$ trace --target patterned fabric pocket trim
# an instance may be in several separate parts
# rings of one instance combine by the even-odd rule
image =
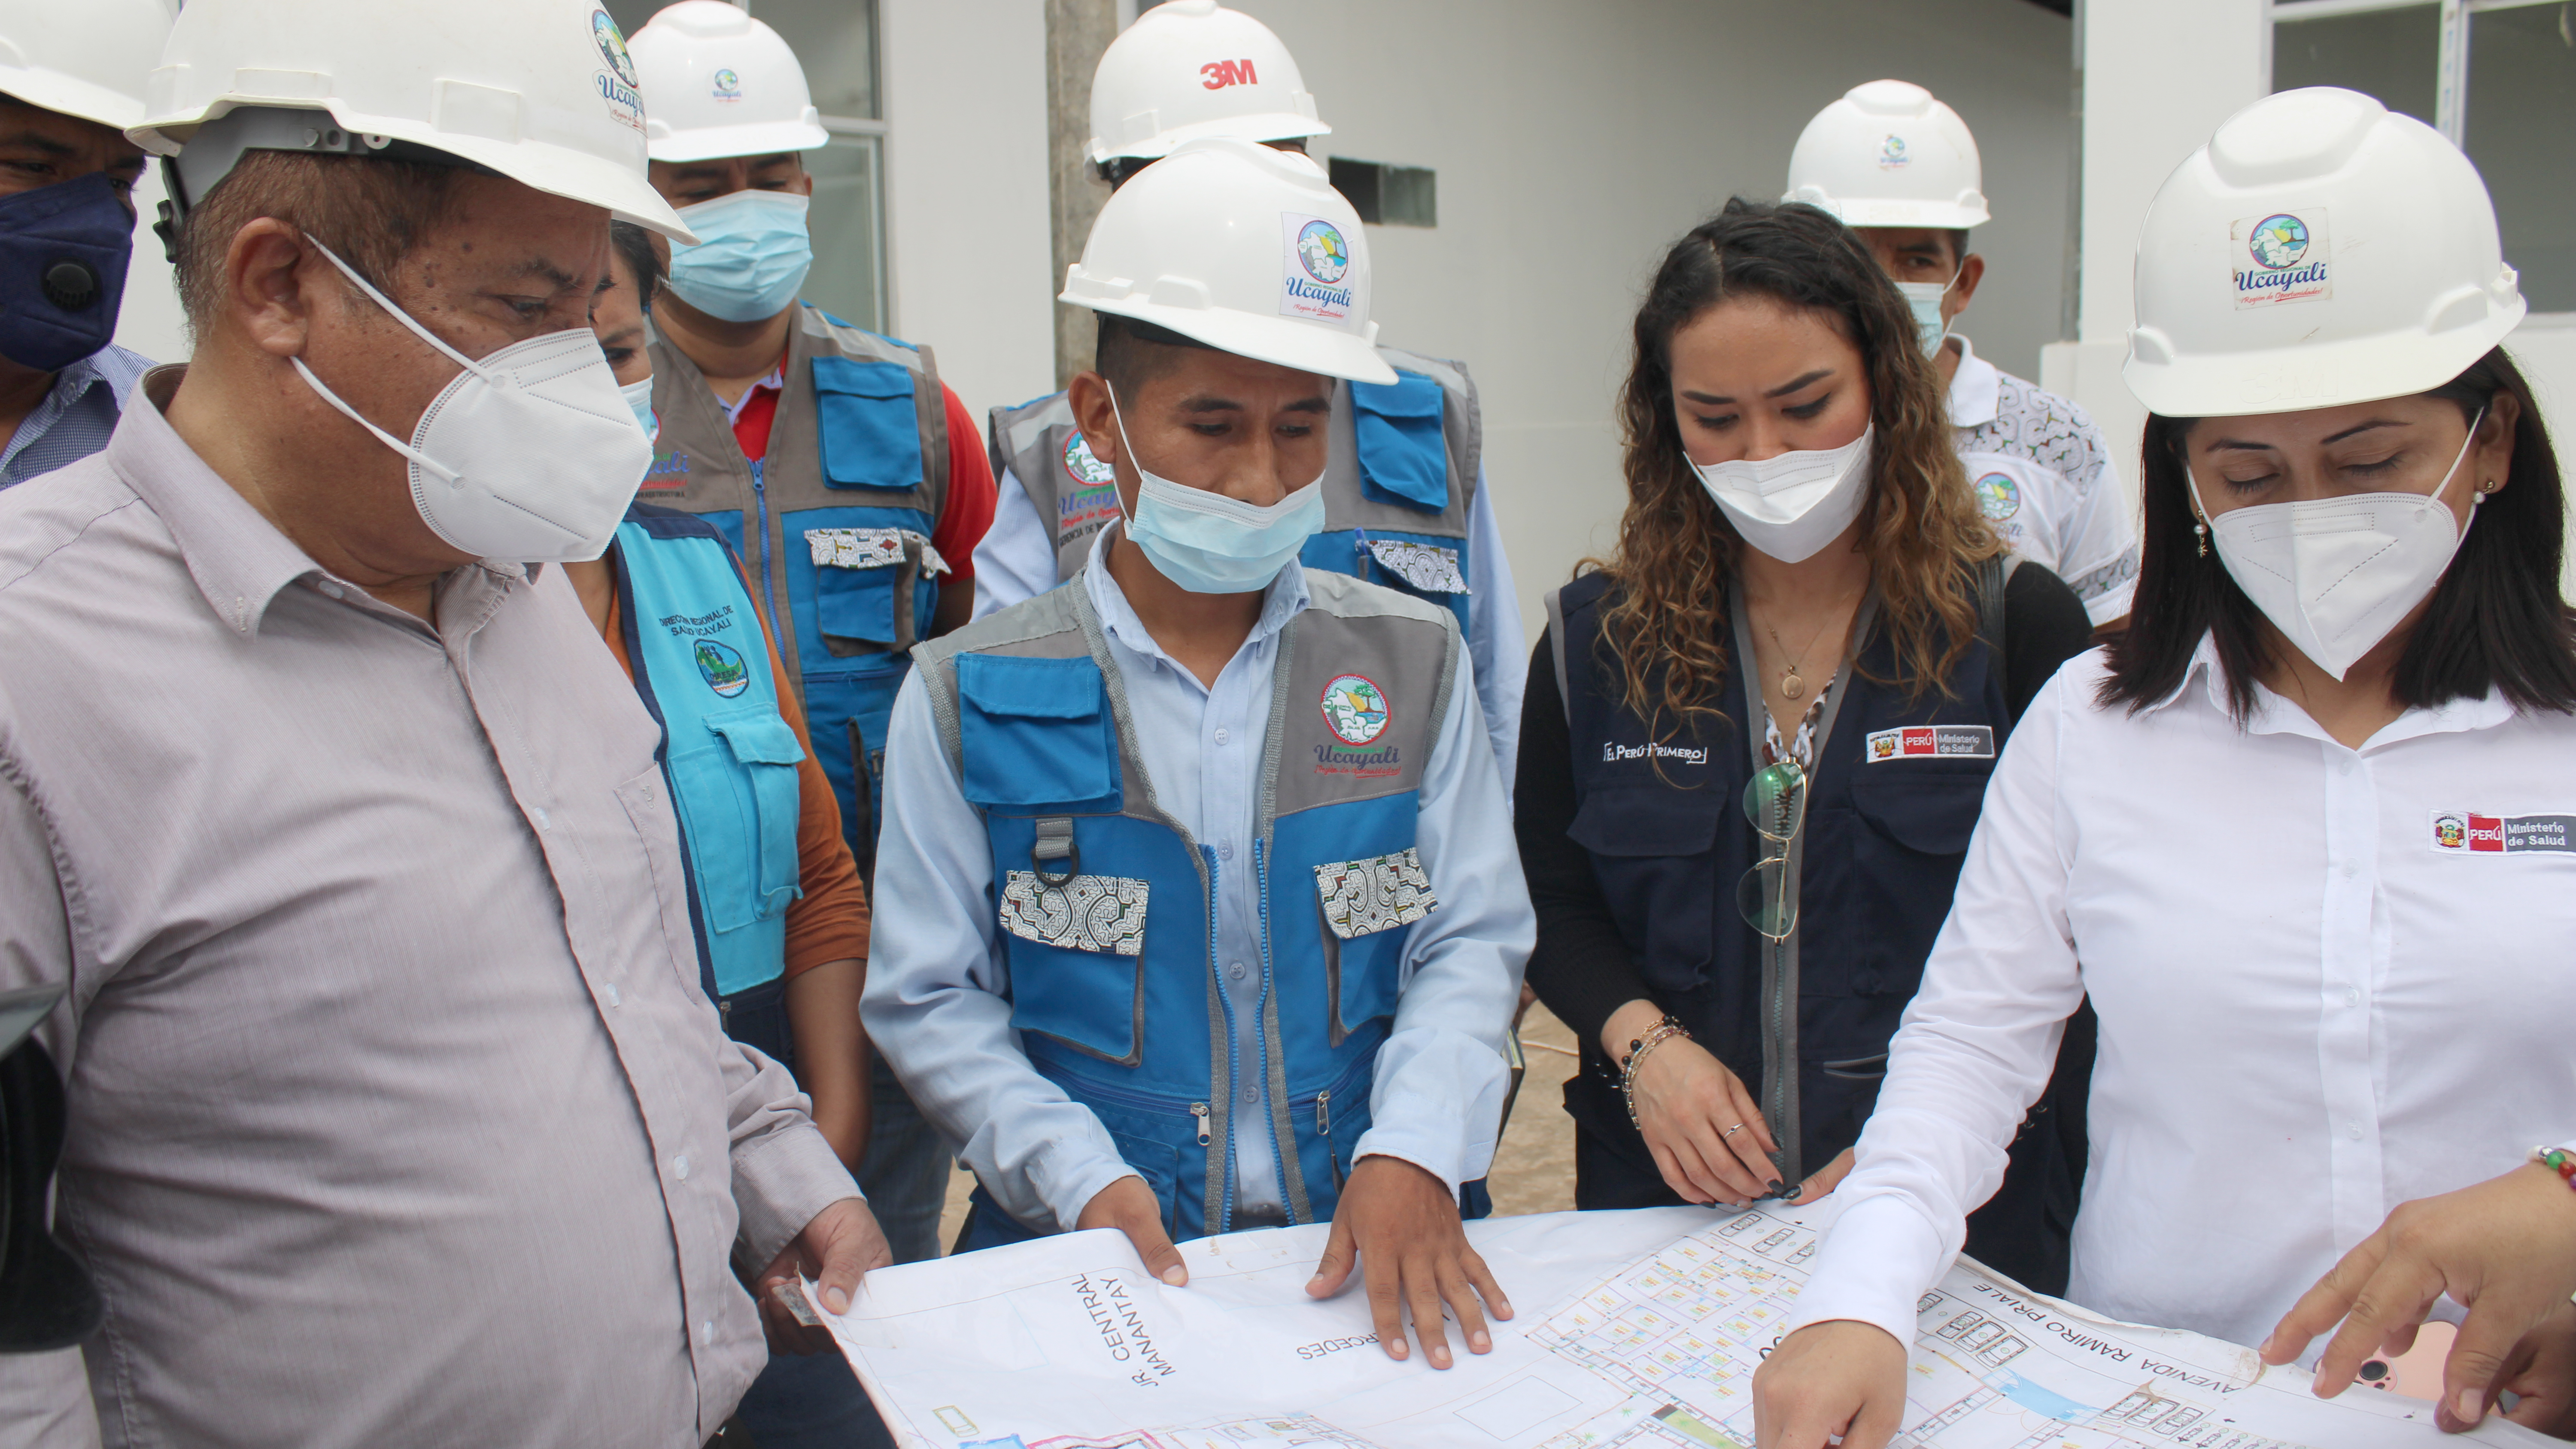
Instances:
[[[1078,875],[1062,886],[1044,885],[1032,871],[1010,870],[999,906],[999,925],[1013,936],[1060,948],[1133,957],[1141,955],[1150,883],[1140,878]]]
[[[1438,903],[1415,847],[1401,852],[1359,860],[1318,865],[1314,869],[1326,924],[1339,939],[1345,940],[1415,924],[1437,908]]]
[[[905,560],[907,545],[916,546],[924,575],[944,574],[950,569],[927,537],[911,529],[851,527],[811,529],[804,532],[813,564],[819,567],[876,568],[897,566]]]
[[[1378,563],[1416,589],[1429,593],[1466,594],[1471,592],[1460,568],[1458,550],[1402,540],[1369,539],[1367,546]]]

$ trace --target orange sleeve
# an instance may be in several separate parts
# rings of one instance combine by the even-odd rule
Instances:
[[[870,904],[843,833],[836,796],[817,758],[797,693],[773,639],[767,640],[781,714],[804,747],[805,757],[798,765],[801,805],[798,829],[801,897],[788,908],[784,977],[789,978],[830,961],[867,958],[870,938]],[[746,572],[745,587],[755,599],[759,594]],[[761,624],[766,639],[769,625],[764,616]]]

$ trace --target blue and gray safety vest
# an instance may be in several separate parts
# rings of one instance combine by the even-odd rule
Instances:
[[[1368,1118],[1374,1060],[1397,1007],[1408,928],[1437,906],[1416,848],[1419,792],[1463,653],[1456,621],[1435,605],[1310,569],[1311,604],[1279,636],[1265,761],[1249,855],[1228,866],[1156,804],[1121,681],[1085,588],[1058,588],[922,647],[924,685],[967,801],[983,815],[993,855],[992,901],[1006,958],[1013,1026],[1033,1067],[1098,1117],[1126,1162],[1156,1190],[1176,1240],[1228,1229],[1239,1153],[1271,1154],[1291,1223],[1329,1220]],[[1219,869],[1252,869],[1263,911],[1258,1059],[1244,1060],[1214,950]],[[1230,1108],[1244,1079],[1267,1083],[1270,1119],[1239,1122]]]
[[[1328,462],[1320,483],[1326,506],[1325,528],[1304,546],[1300,562],[1317,569],[1361,578],[1443,604],[1466,626],[1469,594],[1480,576],[1470,548],[1469,514],[1479,480],[1481,427],[1476,390],[1463,365],[1380,347],[1377,354],[1399,373],[1395,384],[1336,383],[1327,440]],[[988,445],[997,479],[1006,468],[1018,479],[1040,519],[1052,521],[1060,578],[1073,578],[1087,559],[1092,535],[1120,515],[1111,470],[1092,455],[1073,418],[1065,393],[991,412]]]
[[[937,601],[936,577],[948,568],[929,544],[948,497],[949,458],[944,397],[930,350],[867,333],[800,303],[784,364],[785,381],[764,459],[755,465],[742,454],[724,408],[695,364],[665,339],[653,340],[654,404],[662,426],[642,497],[710,520],[754,562],[760,597],[790,672],[798,677],[810,735],[839,800],[845,829],[863,873],[872,867],[887,720],[914,644],[929,634]]]
[[[710,521],[638,504],[616,531],[613,565],[625,640],[638,694],[665,732],[660,761],[678,818],[705,992],[718,1001],[776,980],[783,974],[788,906],[801,894],[798,831],[802,806],[798,769],[806,751],[783,715],[766,639],[730,544]]]

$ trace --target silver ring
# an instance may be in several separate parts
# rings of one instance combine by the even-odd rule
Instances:
[[[1724,1130],[1721,1134],[1721,1140],[1731,1136],[1734,1132],[1742,1130],[1745,1124],[1739,1123]]]

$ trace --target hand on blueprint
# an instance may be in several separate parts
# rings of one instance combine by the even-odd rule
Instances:
[[[840,1199],[818,1213],[758,1277],[753,1292],[773,1351],[806,1355],[835,1350],[835,1341],[827,1328],[801,1325],[780,1300],[777,1288],[800,1277],[814,1281],[822,1307],[835,1314],[844,1313],[864,1272],[892,1263],[891,1250],[870,1208],[858,1197]]]
[[[1771,1192],[1780,1175],[1769,1156],[1778,1148],[1749,1091],[1731,1070],[1695,1041],[1673,1037],[1655,1048],[1638,1066],[1632,1096],[1640,1129],[1668,1186],[1691,1203],[1740,1205]]]
[[[1907,1348],[1879,1327],[1856,1321],[1836,1320],[1808,1325],[1786,1338],[1759,1367],[1752,1382],[1758,1449],[1825,1449],[1838,1434],[1842,1449],[1884,1449],[1900,1428],[1905,1409]]]
[[[2405,1352],[2435,1301],[2445,1294],[2470,1309],[2446,1362],[2441,1427],[2457,1431],[2481,1420],[2499,1388],[2524,1393],[2521,1382],[2534,1380],[2533,1393],[2545,1402],[2533,1412],[2567,1416],[2570,1408],[2571,1292],[2576,1292],[2576,1196],[2548,1167],[2528,1165],[2496,1179],[2444,1195],[2399,1205],[2378,1231],[2344,1256],[2286,1315],[2260,1350],[2266,1362],[2279,1364],[2297,1357],[2318,1333],[2343,1322],[2315,1369],[2315,1392],[2330,1397],[2348,1385],[2365,1359],[2380,1351]],[[2512,1417],[2530,1423],[2519,1407]]]
[[[1147,1272],[1173,1287],[1187,1286],[1188,1275],[1179,1252],[1164,1227],[1159,1199],[1140,1176],[1123,1176],[1099,1192],[1085,1206],[1077,1221],[1077,1230],[1116,1228],[1126,1235]]]
[[[1306,1291],[1315,1298],[1329,1297],[1345,1286],[1356,1258],[1363,1273],[1376,1336],[1390,1358],[1401,1360],[1409,1354],[1403,1323],[1407,1308],[1431,1366],[1446,1370],[1452,1362],[1442,1325],[1443,1300],[1457,1319],[1470,1351],[1483,1355],[1493,1348],[1483,1310],[1509,1320],[1514,1312],[1481,1256],[1468,1246],[1454,1196],[1439,1178],[1413,1163],[1384,1155],[1361,1158],[1341,1195],[1324,1253]]]

